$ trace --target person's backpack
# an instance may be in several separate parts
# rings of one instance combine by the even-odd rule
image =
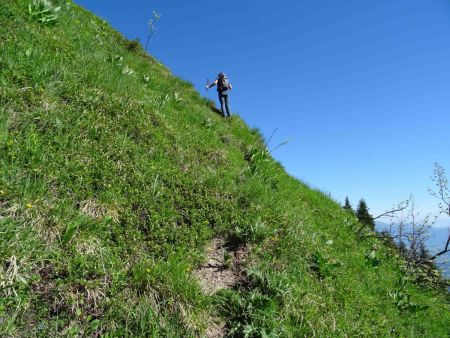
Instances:
[[[228,77],[222,76],[224,77],[219,77],[218,82],[218,88],[220,92],[225,91],[229,89],[229,82],[227,78]]]

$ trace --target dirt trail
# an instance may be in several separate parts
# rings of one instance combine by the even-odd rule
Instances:
[[[241,283],[245,277],[242,270],[242,267],[248,255],[249,251],[246,246],[234,246],[226,243],[225,239],[220,237],[212,240],[208,245],[206,249],[206,259],[205,263],[195,270],[193,272],[194,277],[198,280],[203,292],[211,295],[221,289],[227,288],[231,288]],[[225,324],[216,319],[211,319],[211,323],[207,330],[206,338],[215,338],[224,337],[226,332],[225,328]]]

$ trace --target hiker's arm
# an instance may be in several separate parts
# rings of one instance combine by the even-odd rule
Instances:
[[[208,89],[215,86],[216,84],[217,86],[218,80],[216,80],[211,84],[206,86],[207,90]]]
[[[229,89],[232,90],[232,86],[230,82],[229,85]]]

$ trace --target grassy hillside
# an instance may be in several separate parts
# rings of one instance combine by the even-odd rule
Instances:
[[[168,69],[146,54],[138,43],[126,40],[105,22],[77,6],[64,4],[53,21],[51,12],[42,12],[28,0],[1,0],[0,12],[0,336],[107,336],[196,337],[206,335],[214,322],[226,324],[222,331],[237,337],[354,337],[448,337],[450,314],[447,294],[415,285],[403,272],[402,263],[392,250],[368,232],[361,237],[354,235],[359,226],[354,217],[325,195],[289,176],[270,156],[258,131],[249,129],[239,117],[223,120],[189,83],[173,76]],[[217,237],[245,251],[247,256],[239,263],[229,262],[242,277],[231,287],[211,294],[203,292],[194,271],[206,261],[205,247]]]

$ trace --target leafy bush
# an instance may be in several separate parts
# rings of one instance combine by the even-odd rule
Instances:
[[[274,273],[270,274],[269,272],[261,270],[257,268],[251,268],[245,271],[248,279],[248,283],[251,284],[253,289],[257,289],[266,294],[276,298],[284,297],[289,293],[290,289],[290,285],[287,281],[285,274],[281,273]]]
[[[407,291],[407,278],[401,277],[399,280],[397,289],[393,291],[389,292],[389,295],[394,302],[395,305],[400,312],[408,312],[414,314],[418,312],[423,311],[430,307],[427,305],[420,305],[415,303],[411,301],[411,295]]]
[[[215,297],[222,315],[227,318],[228,328],[228,335],[231,337],[272,337],[283,336],[281,326],[278,320],[281,307],[290,291],[290,286],[287,281],[285,274],[279,273],[269,273],[269,271],[263,271],[255,267],[246,270],[247,280],[247,286],[239,291],[223,290]]]
[[[372,268],[378,268],[378,267],[381,263],[381,258],[380,260],[377,256],[376,250],[372,250],[367,254],[365,255],[365,259],[366,265],[367,265]]]
[[[139,51],[143,51],[143,48],[138,38],[131,40],[127,40],[125,44],[125,47],[128,51],[133,52]]]
[[[251,148],[253,149],[248,150],[245,156],[245,159],[249,162],[247,171],[250,177],[251,176],[256,176],[261,169],[262,165],[269,160],[269,152],[265,149]]]
[[[221,309],[222,315],[226,316],[233,313],[233,316],[227,319],[228,325],[227,329],[229,337],[268,337],[275,336],[276,325],[276,321],[278,310],[277,302],[269,296],[264,294],[257,290],[249,292],[238,292],[230,290],[224,290],[219,292],[216,298],[218,302],[216,306]]]
[[[337,268],[342,266],[342,263],[338,261],[334,260],[330,260],[326,258],[318,251],[316,251],[313,256],[313,265],[311,266],[312,270],[316,272],[318,275],[320,279],[331,278],[335,277],[335,271]]]
[[[246,225],[239,225],[235,227],[231,237],[239,242],[244,243],[258,243],[271,236],[276,232],[272,229],[271,229],[269,225],[260,218],[257,219],[257,220]]]
[[[122,67],[123,57],[119,55],[115,55],[113,56],[111,55],[107,57],[106,60],[116,66]]]

